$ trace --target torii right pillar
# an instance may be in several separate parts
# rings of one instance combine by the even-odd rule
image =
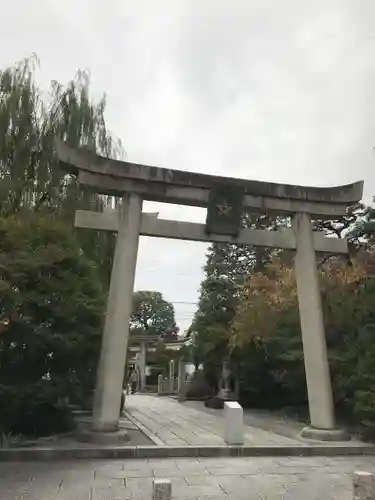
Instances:
[[[296,249],[295,265],[299,310],[302,336],[305,368],[311,425],[303,429],[302,436],[308,439],[335,441],[349,439],[348,435],[342,430],[336,428],[335,421],[333,398],[323,317],[322,303],[319,282],[311,219],[310,215],[306,213],[297,213],[293,219],[293,229],[296,239]]]

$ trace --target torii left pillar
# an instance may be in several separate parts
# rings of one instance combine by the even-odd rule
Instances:
[[[109,291],[98,373],[94,400],[93,415],[93,430],[101,432],[115,432],[118,428],[123,380],[126,360],[129,331],[129,321],[132,309],[132,299],[142,214],[143,199],[135,194],[127,194],[123,197],[120,213],[120,222],[117,237]]]

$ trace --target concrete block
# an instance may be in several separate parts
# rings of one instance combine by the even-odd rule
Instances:
[[[367,472],[358,471],[354,473],[353,484],[353,488],[354,500],[375,500],[375,489],[374,474]]]
[[[243,415],[243,410],[239,403],[231,401],[226,401],[224,404],[224,438],[227,444],[232,445],[243,445],[244,443]]]
[[[171,498],[171,481],[166,479],[154,479],[153,482],[152,500],[170,500]]]

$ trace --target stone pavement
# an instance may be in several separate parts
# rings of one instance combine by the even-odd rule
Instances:
[[[178,446],[221,446],[225,445],[223,428],[224,424],[222,411],[206,410],[203,405],[199,406],[189,404],[189,402],[179,403],[176,399],[143,394],[135,394],[126,399],[126,410],[130,416],[143,426],[143,430],[148,430],[149,436],[157,445]],[[258,426],[244,425],[245,445],[250,446],[290,446],[297,447],[312,444],[299,437],[298,428],[290,428],[289,437],[285,431],[284,425],[283,435],[269,430],[263,429]],[[331,443],[327,442],[323,444],[328,447],[347,445],[347,442],[339,443]],[[351,439],[350,446],[363,446],[360,442]]]
[[[256,409],[252,408],[250,409],[244,409],[244,422],[249,426],[263,429],[278,434],[293,438],[294,439],[296,435],[299,435],[301,431],[307,424],[293,419],[281,411],[274,411],[262,409]],[[184,403],[196,409],[210,413],[217,413],[216,410],[204,407],[203,403],[196,401],[189,401]]]
[[[375,473],[375,457],[351,458],[266,458],[261,458],[170,459],[140,460],[87,460],[54,462],[0,463],[0,500],[124,500],[128,499],[151,500],[152,482],[153,478],[166,478],[172,481],[172,499],[181,500],[247,500],[251,499],[286,500],[353,500],[352,483],[353,471],[362,470]]]
[[[216,445],[221,446],[225,444],[223,437],[223,425],[222,412],[209,413],[191,407],[186,403],[180,403],[173,398],[136,394],[126,399],[126,411],[166,445],[176,446]],[[302,442],[255,427],[245,426],[245,445],[302,445]]]

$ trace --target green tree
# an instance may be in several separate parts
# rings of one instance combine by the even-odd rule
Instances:
[[[357,203],[347,208],[346,214],[335,220],[313,220],[313,230],[322,232],[328,236],[335,237],[339,239],[347,238],[349,251],[348,255],[334,256],[327,254],[321,254],[317,256],[318,268],[326,268],[326,262],[339,261],[350,263],[352,258],[357,254],[357,252],[372,245],[370,233],[374,231],[375,226],[374,217],[375,213],[372,207],[361,203]]]
[[[368,248],[373,251],[375,246],[375,210],[373,204],[368,206],[363,206],[363,210],[359,214],[355,221],[351,226],[348,232],[348,240],[358,248]]]
[[[85,257],[67,226],[53,217],[26,211],[21,211],[0,221],[0,409],[0,424],[3,429],[18,432],[44,434],[54,430],[54,424],[46,414],[39,423],[30,409],[36,410],[37,403],[57,405],[60,397],[69,396],[72,402],[81,402],[91,394],[95,380],[96,368],[100,347],[102,317],[104,312],[104,293],[99,281],[96,266]]]
[[[172,339],[177,337],[178,329],[175,320],[175,313],[173,304],[165,300],[160,292],[152,291],[138,291],[133,294],[133,310],[131,316],[130,323],[131,331],[136,334],[137,333],[162,336]]]
[[[243,360],[244,368],[241,388],[241,400],[244,405],[262,404],[265,408],[274,405],[283,406],[290,405],[294,406],[307,405],[306,386],[296,287],[293,269],[275,261],[266,272],[250,276],[243,289],[241,301],[232,324],[231,344],[236,346],[247,356]],[[364,429],[367,434],[375,435],[375,405],[374,396],[375,380],[374,376],[375,354],[371,340],[375,334],[375,318],[372,305],[375,291],[375,256],[373,252],[357,253],[350,267],[343,261],[328,262],[324,270],[319,272],[327,342],[335,404],[340,417]]]
[[[53,81],[48,96],[35,84],[35,72],[38,62],[34,56],[0,72],[0,215],[8,216],[25,208],[61,215],[68,224],[73,224],[75,210],[79,208],[101,210],[106,206],[112,206],[115,202],[110,198],[84,192],[80,189],[75,177],[63,173],[58,164],[54,151],[53,142],[55,137],[59,137],[73,147],[82,146],[106,156],[119,157],[122,153],[122,146],[107,130],[104,114],[105,110],[105,96],[97,104],[91,99],[89,90],[90,84],[89,75],[85,72],[79,71],[74,79],[65,86]],[[108,280],[113,251],[114,235],[107,232],[80,230],[77,233],[82,249],[99,263],[103,274],[103,279]]]
[[[193,343],[194,362],[196,366],[203,363],[207,378],[210,380],[211,385],[215,386],[220,375],[222,359],[228,355],[228,342],[230,334],[230,325],[233,318],[239,301],[241,289],[248,275],[261,269],[278,250],[263,248],[257,248],[250,245],[224,244],[212,243],[208,250],[206,264],[204,270],[205,276],[201,284],[200,295],[197,311],[189,330]],[[275,230],[282,225],[287,225],[285,219],[263,215],[247,215],[243,221],[243,226],[256,229]]]
[[[314,230],[321,231],[328,235],[338,237],[336,238],[350,237],[353,230],[363,218],[367,218],[371,211],[369,207],[362,203],[357,203],[348,207],[345,215],[342,216],[336,220],[314,220],[313,223]]]

